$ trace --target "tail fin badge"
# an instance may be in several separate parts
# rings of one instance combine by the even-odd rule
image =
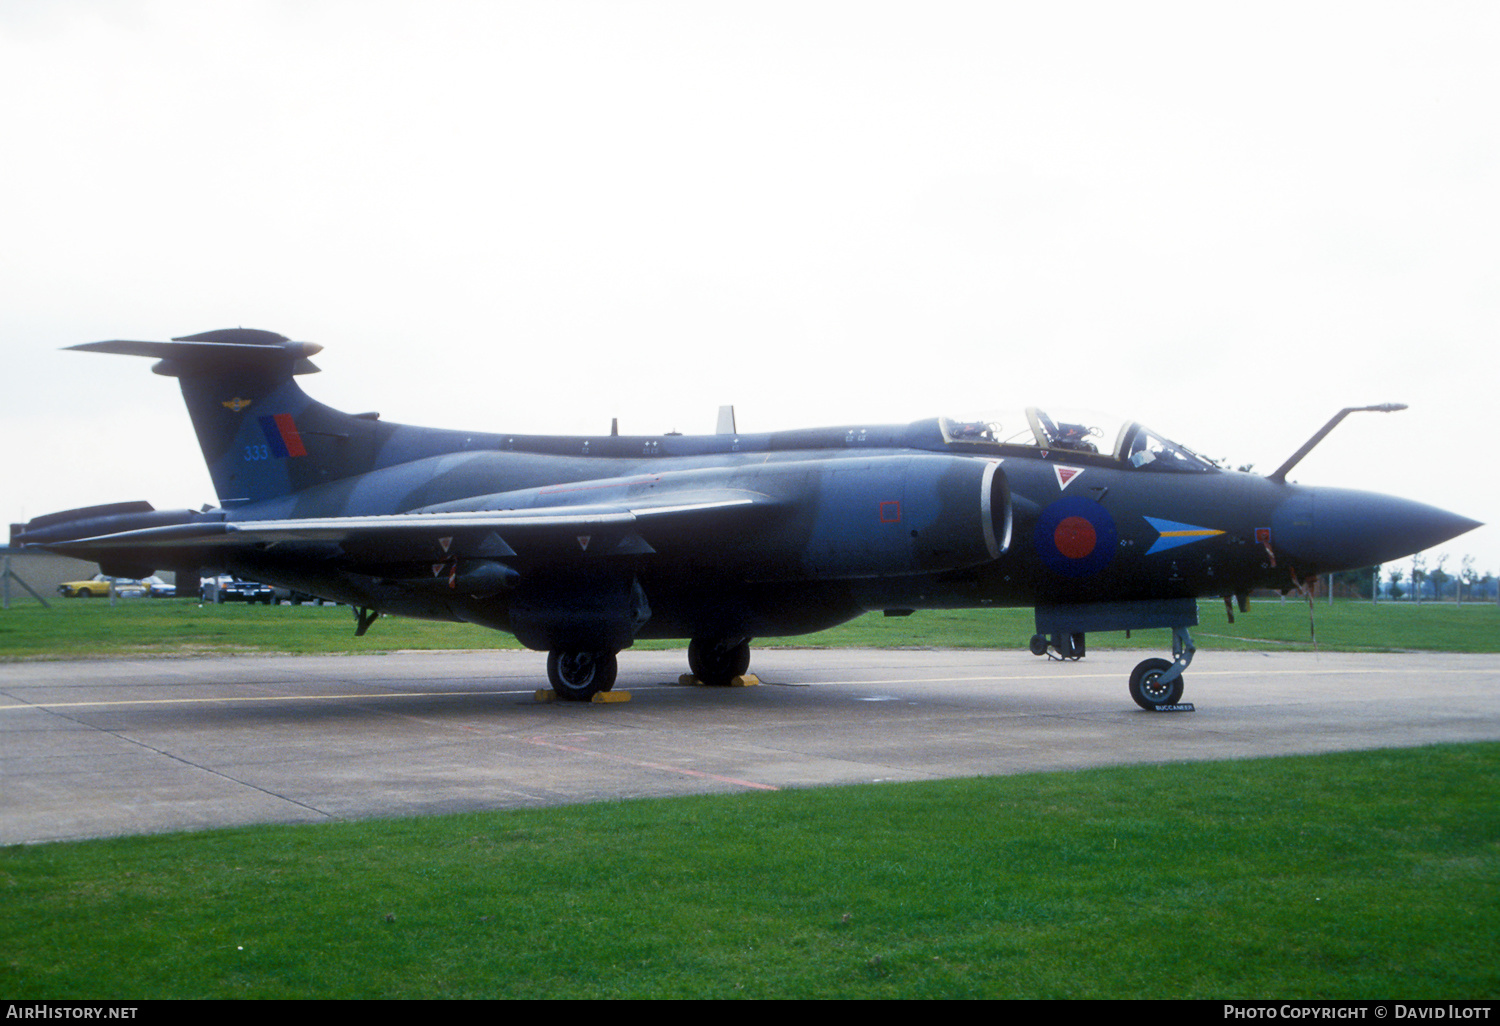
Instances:
[[[236,413],[240,412],[252,404],[252,400],[236,397],[230,400],[223,401],[221,405],[226,408]]]

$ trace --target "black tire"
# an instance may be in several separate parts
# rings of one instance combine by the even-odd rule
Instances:
[[[1082,632],[1078,632],[1071,635],[1072,649],[1072,658],[1076,660],[1084,658],[1086,653],[1086,634]]]
[[[547,669],[550,685],[560,698],[573,701],[588,701],[597,693],[610,690],[614,685],[618,667],[616,653],[608,651],[553,650],[548,654]]]
[[[1136,666],[1130,677],[1129,689],[1132,700],[1144,710],[1153,711],[1161,706],[1179,704],[1184,690],[1184,680],[1181,675],[1170,684],[1162,684],[1159,679],[1174,664],[1164,659],[1146,659]]]
[[[689,644],[688,659],[690,672],[703,684],[711,686],[728,686],[734,677],[744,675],[748,670],[751,657],[749,639],[728,643],[705,639],[693,639]]]
[[[1033,634],[1030,639],[1029,645],[1029,649],[1032,654],[1036,656],[1044,656],[1047,654],[1048,642],[1045,636],[1038,634]]]

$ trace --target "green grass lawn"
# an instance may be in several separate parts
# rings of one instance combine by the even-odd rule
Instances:
[[[49,611],[34,602],[17,602],[0,614],[0,658],[83,658],[99,656],[244,652],[312,653],[519,647],[511,636],[477,627],[388,617],[377,622],[363,638],[355,638],[353,617],[348,607],[205,605],[189,600],[123,600],[113,607],[100,600],[58,600]],[[1331,606],[1319,601],[1313,609],[1318,644],[1322,649],[1359,651],[1434,650],[1470,652],[1500,652],[1500,608],[1493,604],[1407,604],[1342,601]],[[969,647],[1024,648],[1034,629],[1031,609],[920,611],[908,617],[890,618],[874,613],[828,631],[800,637],[756,640],[755,646],[844,647]],[[1230,626],[1220,602],[1200,603],[1200,626],[1193,631],[1202,649],[1310,649],[1309,610],[1305,601],[1257,601]],[[1090,634],[1090,648],[1125,647],[1170,651],[1169,631]],[[682,648],[686,642],[640,642],[640,648]]]
[[[13,998],[308,997],[563,997],[1500,998],[1500,743],[1330,755],[629,802],[388,821],[242,829],[0,849],[0,991]]]

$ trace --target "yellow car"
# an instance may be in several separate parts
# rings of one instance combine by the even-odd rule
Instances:
[[[148,587],[139,580],[106,576],[98,573],[91,580],[66,582],[58,586],[59,593],[65,597],[108,597],[113,582],[116,595],[123,597],[137,597],[147,593]]]

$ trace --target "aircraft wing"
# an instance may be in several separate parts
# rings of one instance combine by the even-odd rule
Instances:
[[[383,515],[235,521],[206,520],[100,533],[41,543],[55,552],[120,550],[165,555],[172,552],[250,546],[272,547],[290,543],[352,543],[419,544],[458,534],[495,534],[506,549],[505,541],[543,543],[598,532],[627,537],[648,526],[710,528],[729,511],[768,512],[781,504],[760,492],[725,490],[712,494],[637,505],[573,505],[520,509],[430,512]],[[653,550],[637,537],[635,552]]]

